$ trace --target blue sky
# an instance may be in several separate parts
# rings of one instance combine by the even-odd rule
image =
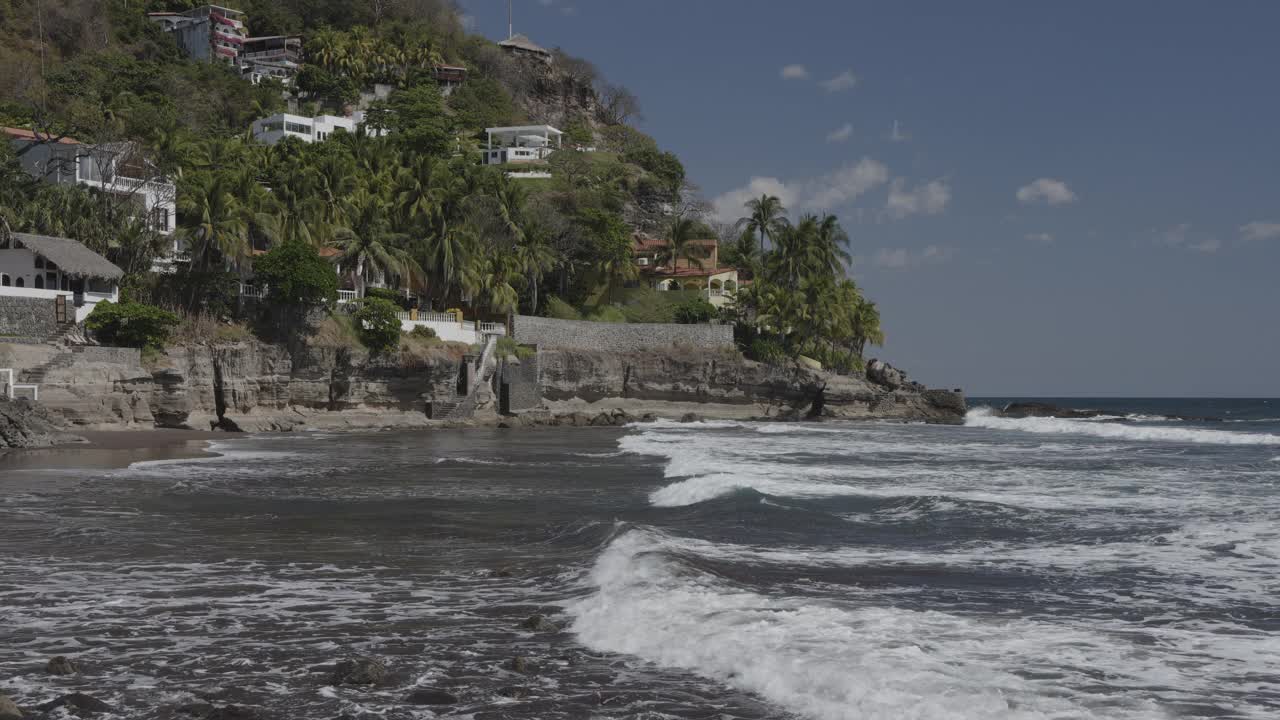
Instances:
[[[607,77],[634,90],[645,108],[640,127],[682,158],[690,176],[725,217],[733,217],[743,199],[764,189],[785,199],[793,210],[838,213],[853,240],[854,278],[881,307],[889,342],[875,353],[931,385],[965,388],[971,395],[1207,395],[1280,396],[1280,13],[1280,2],[981,2],[770,2],[766,0],[515,0],[515,31],[593,61]],[[506,34],[506,0],[464,0],[473,29],[498,40]]]

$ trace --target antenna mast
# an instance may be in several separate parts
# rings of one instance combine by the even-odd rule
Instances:
[[[514,38],[513,23],[513,0],[508,0],[509,18],[509,28],[508,39]]]

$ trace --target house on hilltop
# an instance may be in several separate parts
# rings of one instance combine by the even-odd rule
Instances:
[[[718,308],[732,303],[740,282],[737,268],[720,265],[718,255],[718,241],[713,238],[692,240],[688,243],[697,249],[699,263],[687,258],[678,258],[673,261],[666,261],[662,255],[668,244],[666,240],[638,233],[634,236],[632,252],[644,283],[649,287],[661,291],[687,291],[696,292]]]
[[[295,138],[305,143],[322,142],[338,132],[354,133],[365,124],[365,114],[359,110],[348,117],[328,115],[312,117],[281,113],[257,120],[251,125],[251,131],[255,140],[266,145],[275,145],[288,137]],[[364,128],[370,135],[381,136],[386,131],[370,128]]]
[[[513,55],[524,57],[529,57],[549,63],[552,61],[552,52],[534,43],[526,36],[522,34],[514,34],[506,40],[498,42],[499,47]]]
[[[525,126],[492,127],[485,130],[487,138],[486,147],[483,153],[482,164],[492,165],[542,163],[554,152],[562,147],[564,132],[549,125],[530,125]],[[515,177],[528,176],[528,172],[511,175]]]
[[[220,60],[238,66],[247,36],[247,31],[243,19],[245,15],[242,11],[215,5],[204,5],[180,13],[166,12],[149,13],[148,18],[159,25],[166,31],[174,34],[178,45],[190,58],[202,61]]]

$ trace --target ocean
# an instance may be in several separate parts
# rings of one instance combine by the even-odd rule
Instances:
[[[1280,718],[1280,400],[1055,400],[1055,404],[1112,409],[1117,416],[1086,420],[999,418],[992,410],[1008,399],[978,400],[964,426],[820,423],[660,422],[621,429],[477,430],[252,436],[213,442],[214,457],[141,462],[122,469],[0,468],[0,691],[30,706],[77,689],[106,701],[120,718],[168,718],[194,700],[251,707],[278,718],[812,718],[817,719]],[[334,662],[356,655],[383,658],[392,676],[378,688],[327,685]],[[404,699],[417,687],[454,693],[455,705],[418,708]],[[76,677],[45,676],[43,663],[53,655],[73,656],[83,669]],[[536,632],[520,624],[538,613],[561,630]],[[1167,415],[1223,419],[1165,421]]]

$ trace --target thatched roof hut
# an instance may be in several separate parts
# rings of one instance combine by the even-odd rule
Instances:
[[[13,232],[11,236],[18,246],[24,247],[35,254],[55,263],[64,274],[69,276],[116,281],[124,275],[124,271],[100,255],[90,250],[82,244],[72,239]]]

